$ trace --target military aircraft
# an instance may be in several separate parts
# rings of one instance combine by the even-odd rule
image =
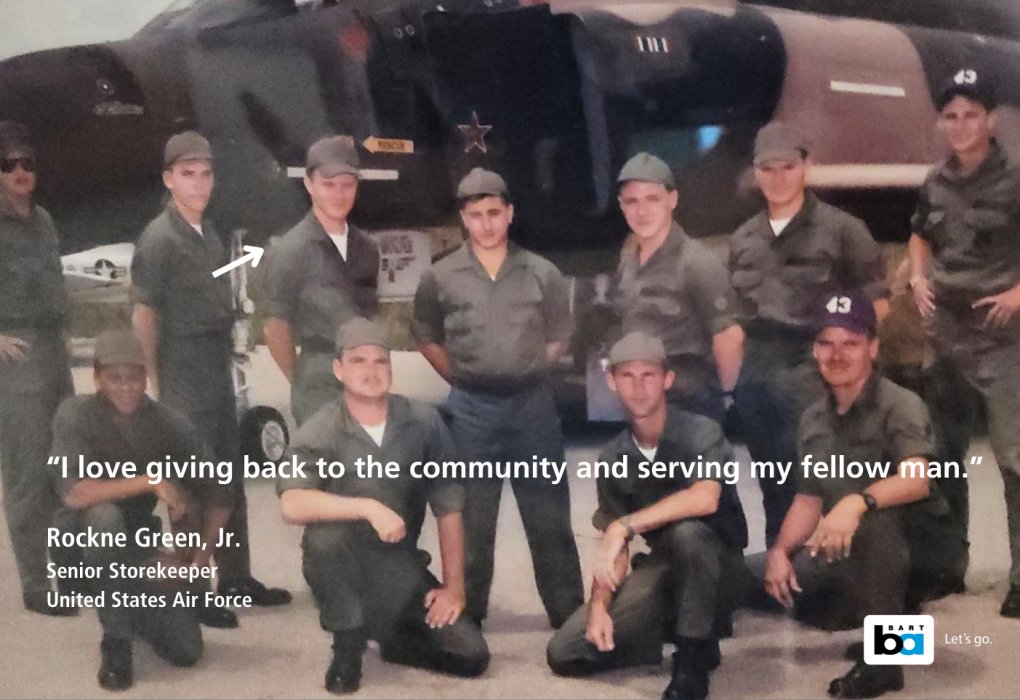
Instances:
[[[729,233],[758,206],[748,186],[751,148],[756,130],[773,117],[797,123],[814,141],[812,183],[826,197],[864,217],[881,241],[905,241],[916,187],[939,154],[933,97],[961,69],[992,76],[1003,104],[1001,123],[1020,123],[1020,6],[1015,0],[760,0],[241,0],[178,0],[127,41],[41,51],[0,62],[0,116],[30,123],[39,143],[42,172],[41,199],[51,210],[70,250],[134,240],[161,204],[161,147],[170,134],[195,127],[212,141],[218,173],[212,212],[223,230],[245,229],[255,245],[284,230],[308,208],[300,178],[305,148],[323,134],[344,134],[358,144],[366,171],[354,218],[367,229],[455,230],[454,184],[469,168],[482,164],[506,175],[517,209],[513,238],[551,258],[576,280],[577,309],[601,299],[599,274],[610,272],[625,231],[615,200],[614,173],[637,150],[651,150],[671,163],[679,179],[681,223],[695,237]]]
[[[520,242],[554,256],[573,275],[606,269],[623,233],[614,202],[613,173],[637,149],[650,149],[672,162],[682,186],[681,220],[695,236],[728,233],[755,204],[743,189],[755,129],[774,116],[799,123],[815,140],[815,185],[850,203],[887,240],[904,239],[910,191],[940,154],[933,131],[932,95],[961,67],[992,74],[1008,110],[1020,106],[1020,4],[1012,0],[768,0],[768,4],[717,0],[531,0],[178,0],[127,41],[38,52],[0,61],[0,118],[16,118],[33,126],[44,167],[41,192],[71,249],[133,240],[160,204],[160,148],[169,134],[194,127],[210,137],[217,155],[218,184],[214,207],[223,229],[246,228],[254,244],[285,229],[306,207],[305,195],[293,176],[307,145],[323,134],[347,134],[358,144],[368,173],[355,217],[369,229],[450,225],[453,219],[452,186],[465,171],[479,163],[505,172],[517,203]]]

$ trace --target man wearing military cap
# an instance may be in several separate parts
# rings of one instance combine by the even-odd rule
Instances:
[[[4,507],[26,610],[51,615],[73,614],[74,610],[48,605],[46,528],[52,523],[58,504],[44,466],[51,437],[52,419],[62,399],[74,392],[65,343],[68,302],[63,280],[56,228],[50,215],[34,202],[38,164],[27,126],[16,122],[0,121],[0,475],[3,481]]]
[[[717,422],[667,404],[666,394],[675,377],[662,341],[640,331],[629,334],[612,346],[608,384],[619,395],[628,415],[629,426],[599,455],[598,464],[627,463],[627,476],[597,476],[598,507],[592,522],[603,533],[594,564],[594,577],[590,605],[577,611],[550,641],[547,652],[549,665],[558,675],[577,676],[639,664],[661,664],[663,643],[674,642],[673,675],[663,698],[706,698],[710,671],[720,663],[718,639],[728,626],[729,616],[740,594],[733,587],[747,541],[747,528],[734,483],[724,483],[721,470],[713,474],[639,476],[640,464],[651,470],[651,463],[735,463],[733,452]],[[651,555],[637,555],[630,572],[629,543],[640,534],[651,548]]]
[[[817,306],[813,354],[826,388],[824,396],[807,408],[800,419],[798,470],[807,461],[828,465],[826,477],[814,473],[799,482],[798,490],[777,538],[765,555],[749,559],[749,566],[762,578],[767,594],[806,621],[831,629],[859,626],[867,615],[902,615],[926,597],[929,585],[954,565],[964,542],[953,534],[948,505],[928,478],[928,461],[934,458],[933,432],[926,407],[918,396],[882,377],[873,364],[878,353],[877,324],[872,297],[859,289],[826,295]],[[849,672],[829,685],[829,696],[839,698],[873,697],[903,687],[902,667],[864,664],[862,644],[851,645],[846,657],[857,662]],[[840,473],[834,464],[889,464],[887,475]]]
[[[332,370],[333,341],[339,327],[355,316],[374,317],[378,310],[377,289],[379,266],[379,252],[374,242],[348,220],[358,192],[359,160],[354,144],[345,137],[333,136],[317,140],[307,151],[304,185],[311,198],[311,209],[305,218],[284,235],[270,250],[268,257],[266,320],[264,330],[266,344],[278,366],[291,384],[291,409],[299,426],[322,406],[338,398],[341,388]]]
[[[838,289],[861,288],[874,300],[881,318],[888,309],[888,290],[882,253],[863,221],[823,202],[805,189],[809,165],[809,142],[794,125],[774,121],[759,130],[754,147],[754,174],[767,208],[739,227],[730,240],[729,264],[732,283],[738,298],[737,315],[747,334],[747,348],[735,399],[745,440],[753,461],[787,464],[796,460],[796,428],[803,409],[824,391],[811,357],[813,309],[821,297]],[[797,488],[793,478],[780,485],[778,468],[771,477],[764,471],[760,479],[766,516],[766,543],[773,542]]]
[[[994,138],[996,97],[987,76],[972,68],[964,68],[955,74],[937,99],[939,128],[952,154],[932,169],[922,186],[908,245],[913,296],[921,315],[929,320],[936,361],[928,373],[930,398],[944,450],[943,459],[964,464],[976,417],[969,414],[983,404],[988,421],[989,439],[1004,482],[1012,563],[1009,578],[1010,589],[1000,611],[1003,616],[1020,618],[1020,420],[1020,316],[1020,247],[1016,246],[1020,227],[1020,169],[1010,162]],[[965,478],[940,480],[964,533],[968,523],[968,492]]]
[[[235,463],[233,508],[227,530],[234,534],[234,546],[220,547],[215,556],[220,569],[220,592],[251,596],[256,605],[276,605],[290,602],[290,594],[282,589],[269,589],[252,576],[247,521],[247,504],[241,472],[241,452],[232,369],[234,310],[229,276],[213,277],[212,272],[228,262],[227,250],[205,213],[214,187],[213,156],[208,140],[191,130],[172,136],[165,145],[163,180],[170,196],[164,211],[148,225],[137,243],[131,267],[134,329],[143,345],[150,385],[160,401],[183,412],[198,429],[218,461]]]
[[[50,468],[59,494],[72,517],[72,530],[93,532],[99,537],[121,534],[127,546],[84,546],[78,566],[93,567],[100,572],[86,589],[96,606],[103,633],[98,681],[105,690],[123,690],[133,684],[132,639],[138,635],[150,643],[158,654],[174,666],[193,666],[201,658],[203,646],[199,622],[216,627],[237,626],[236,617],[224,608],[219,608],[207,597],[208,583],[217,567],[209,565],[213,550],[231,513],[232,487],[216,478],[195,476],[154,481],[148,476],[147,465],[152,462],[206,460],[213,458],[193,423],[180,411],[146,397],[146,360],[141,343],[131,331],[106,331],[97,338],[94,363],[95,394],[70,397],[61,406],[54,421],[52,455],[59,462]],[[199,582],[188,585],[166,578],[113,575],[120,565],[142,566],[156,563],[151,552],[137,545],[136,533],[143,530],[161,532],[161,522],[152,512],[158,501],[167,507],[175,533],[196,533],[203,544],[156,557],[176,573],[183,567],[195,567]],[[81,479],[77,466],[79,461],[137,465],[138,475]],[[146,606],[118,605],[115,597],[140,596],[162,596],[155,604]],[[74,600],[58,595],[58,606]]]
[[[573,330],[568,288],[562,275],[552,263],[511,243],[507,236],[514,214],[504,179],[496,173],[476,167],[459,182],[457,197],[468,240],[423,275],[415,296],[412,329],[422,354],[452,386],[447,404],[452,432],[464,457],[470,461],[564,460],[563,437],[548,377],[552,365],[565,349]],[[569,485],[565,479],[559,483],[530,479],[511,479],[532,555],[538,589],[552,626],[559,627],[584,600],[579,560],[571,527]],[[479,621],[485,618],[493,574],[496,525],[503,484],[500,480],[475,479],[466,485],[465,529],[467,538],[467,613]]]
[[[661,338],[676,378],[669,391],[671,397],[681,407],[722,422],[725,405],[729,405],[742,363],[744,335],[734,316],[735,300],[723,262],[700,242],[689,238],[672,217],[678,202],[673,173],[664,161],[647,153],[638,153],[625,164],[619,175],[619,202],[631,232],[634,245],[628,242],[622,251],[612,293],[613,307],[621,321],[620,335],[639,330]]]
[[[463,507],[465,490],[458,482],[442,478],[417,478],[411,471],[412,464],[441,463],[458,458],[451,437],[435,408],[391,393],[392,377],[389,343],[381,326],[363,318],[353,318],[337,332],[334,371],[345,388],[341,398],[320,408],[297,432],[288,456],[306,462],[305,475],[279,479],[282,514],[288,523],[304,525],[303,569],[319,609],[321,627],[333,635],[333,658],[325,677],[326,690],[337,695],[355,692],[360,686],[363,653],[367,639],[379,641],[383,660],[463,676],[477,676],[486,670],[490,654],[477,624],[465,616]],[[428,570],[429,554],[416,548],[428,503],[437,519],[443,576],[441,584]],[[398,464],[398,474],[357,474],[366,465]],[[343,465],[346,471],[324,474],[315,464],[317,460]]]

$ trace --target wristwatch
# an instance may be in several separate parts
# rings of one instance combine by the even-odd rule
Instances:
[[[863,492],[861,495],[865,503],[866,507],[866,512],[872,512],[878,509],[877,503],[873,495]]]
[[[625,516],[618,521],[624,527],[626,532],[625,537],[625,541],[628,543],[632,541],[638,534],[631,523],[631,519],[629,516]]]

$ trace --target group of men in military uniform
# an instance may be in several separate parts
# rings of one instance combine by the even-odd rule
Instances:
[[[898,472],[884,479],[786,479],[762,475],[768,552],[750,561],[762,594],[827,627],[859,624],[864,615],[904,613],[948,574],[959,589],[966,564],[966,490],[959,479],[936,484],[916,465],[947,456],[961,461],[968,443],[946,404],[936,405],[934,431],[923,401],[876,371],[878,324],[888,308],[882,253],[861,221],[819,200],[805,188],[810,146],[796,128],[772,122],[756,137],[753,168],[767,207],[732,234],[727,264],[673,221],[679,195],[667,163],[645,152],[630,158],[619,175],[619,202],[632,235],[622,250],[612,297],[618,320],[610,344],[607,381],[626,410],[628,428],[607,447],[600,461],[733,461],[723,427],[728,409],[737,412],[753,460],[798,466],[805,455],[891,462]],[[279,480],[284,520],[304,526],[303,570],[334,646],[325,688],[340,695],[358,689],[367,640],[378,640],[384,659],[468,677],[485,672],[490,656],[481,631],[489,606],[502,480],[412,479],[411,462],[562,460],[565,445],[548,378],[574,331],[568,287],[554,264],[508,241],[514,210],[504,178],[478,167],[462,179],[456,192],[466,242],[423,275],[414,300],[412,332],[424,357],[453,387],[442,412],[391,393],[390,342],[375,321],[378,250],[348,219],[358,190],[358,154],[349,140],[330,136],[308,149],[305,180],[312,211],[271,250],[268,262],[265,343],[292,387],[292,408],[299,427],[289,454],[305,462],[343,463],[348,471]],[[512,479],[543,603],[555,634],[548,647],[548,664],[557,675],[580,675],[642,663],[660,663],[663,642],[675,643],[672,677],[663,697],[705,698],[738,602],[748,530],[735,488],[719,479],[631,475],[598,478],[595,524],[602,532],[590,602],[585,605],[567,481]],[[31,201],[35,155],[22,127],[0,124],[0,244],[12,273],[0,282],[0,371],[4,493],[27,609],[48,613],[44,536],[60,496],[78,521],[113,533],[150,526],[154,500],[166,502],[176,531],[230,530],[241,546],[204,555],[182,550],[177,560],[221,566],[219,592],[248,595],[264,606],[288,602],[289,594],[251,578],[242,479],[226,490],[207,483],[48,479],[32,469],[49,454],[51,417],[71,389],[63,341],[66,307],[52,221]],[[228,283],[210,273],[224,261],[223,247],[203,214],[213,186],[212,154],[205,139],[190,131],[167,142],[164,179],[171,201],[139,241],[134,262],[134,335],[104,336],[96,346],[96,397],[67,399],[56,418],[53,455],[143,459],[153,449],[237,460],[237,423],[229,379],[232,311]],[[925,181],[910,243],[913,294],[930,327],[938,361],[929,370],[932,397],[949,385],[976,392],[988,410],[993,448],[1005,481],[1013,566],[1003,616],[1020,617],[1020,470],[1010,409],[1015,403],[1020,264],[1008,235],[1020,229],[1020,176],[991,139],[993,96],[971,72],[939,96],[940,122],[953,154]],[[101,685],[111,689],[130,685],[130,637],[143,634],[174,664],[190,665],[202,651],[197,622],[105,614]],[[833,697],[874,696],[904,685],[900,668],[867,666],[852,647],[853,668],[828,688]],[[443,580],[428,573],[429,556],[416,548],[427,503],[437,519]],[[401,465],[400,477],[358,478],[351,466],[368,457]],[[229,610],[205,604],[197,619],[217,627],[237,624]],[[92,562],[128,555],[93,549],[81,555]],[[652,551],[630,557],[629,545],[640,534]],[[146,377],[159,402],[144,397]]]

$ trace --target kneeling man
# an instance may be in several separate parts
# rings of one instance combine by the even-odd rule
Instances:
[[[799,431],[800,459],[822,464],[887,462],[891,467],[888,477],[837,475],[821,478],[813,472],[803,479],[775,543],[767,552],[763,568],[765,590],[773,598],[803,617],[846,620],[842,626],[860,624],[867,615],[904,615],[910,599],[922,599],[915,584],[934,581],[958,561],[963,542],[953,533],[947,504],[927,478],[928,460],[935,451],[927,408],[918,396],[882,377],[873,365],[878,353],[874,305],[861,290],[826,296],[821,303],[813,352],[828,392],[802,414]],[[903,687],[902,666],[865,665],[862,643],[847,649],[847,657],[857,662],[847,674],[831,682],[828,693],[835,698],[874,697]]]
[[[82,541],[81,566],[61,567],[54,572],[58,578],[91,580],[88,596],[61,596],[57,603],[87,602],[96,605],[103,632],[99,684],[107,690],[123,690],[133,685],[132,637],[139,636],[149,641],[159,656],[176,666],[193,666],[201,657],[203,642],[198,622],[217,627],[236,627],[236,616],[212,600],[210,582],[217,568],[209,563],[231,511],[232,489],[212,478],[196,476],[178,480],[149,479],[147,467],[151,462],[203,460],[210,455],[190,421],[182,414],[145,396],[146,370],[141,342],[129,331],[107,331],[96,339],[94,372],[96,394],[71,397],[62,404],[55,417],[51,453],[59,462],[53,466],[57,488],[65,507],[73,512],[77,539]],[[82,479],[78,460],[110,465],[133,463],[137,474]],[[167,506],[175,534],[173,559],[151,545],[160,543],[161,522],[152,512],[159,500]],[[191,585],[181,585],[185,571]],[[50,533],[66,539],[71,533]]]
[[[451,438],[435,408],[390,393],[392,381],[389,345],[382,327],[357,317],[338,330],[334,373],[347,389],[339,399],[323,407],[300,428],[291,447],[290,459],[305,462],[303,473],[279,480],[283,517],[287,522],[304,525],[303,570],[319,608],[321,628],[333,634],[333,658],[325,677],[326,690],[335,694],[354,693],[360,686],[362,657],[368,639],[378,640],[384,660],[462,676],[478,676],[488,667],[489,651],[478,626],[461,616],[465,606],[464,572],[463,485],[449,480],[413,478],[410,467],[415,463],[451,461],[454,457]],[[428,571],[429,555],[416,547],[428,503],[437,519],[443,576],[441,585]],[[380,465],[397,465],[396,474],[378,472]]]
[[[551,640],[547,652],[549,665],[558,675],[579,676],[632,665],[661,663],[663,643],[674,642],[673,675],[663,698],[706,698],[710,671],[720,663],[718,638],[729,626],[729,615],[739,595],[728,587],[737,579],[747,538],[746,522],[734,486],[696,472],[688,479],[677,466],[669,476],[639,475],[640,463],[734,462],[733,452],[716,421],[668,406],[665,395],[675,379],[661,341],[641,331],[626,335],[611,349],[609,385],[620,397],[631,425],[601,453],[598,462],[611,464],[627,460],[626,477],[598,476],[598,508],[592,522],[604,533],[597,555],[590,603],[576,612]],[[651,548],[650,556],[636,555],[631,573],[628,544],[639,534]]]

